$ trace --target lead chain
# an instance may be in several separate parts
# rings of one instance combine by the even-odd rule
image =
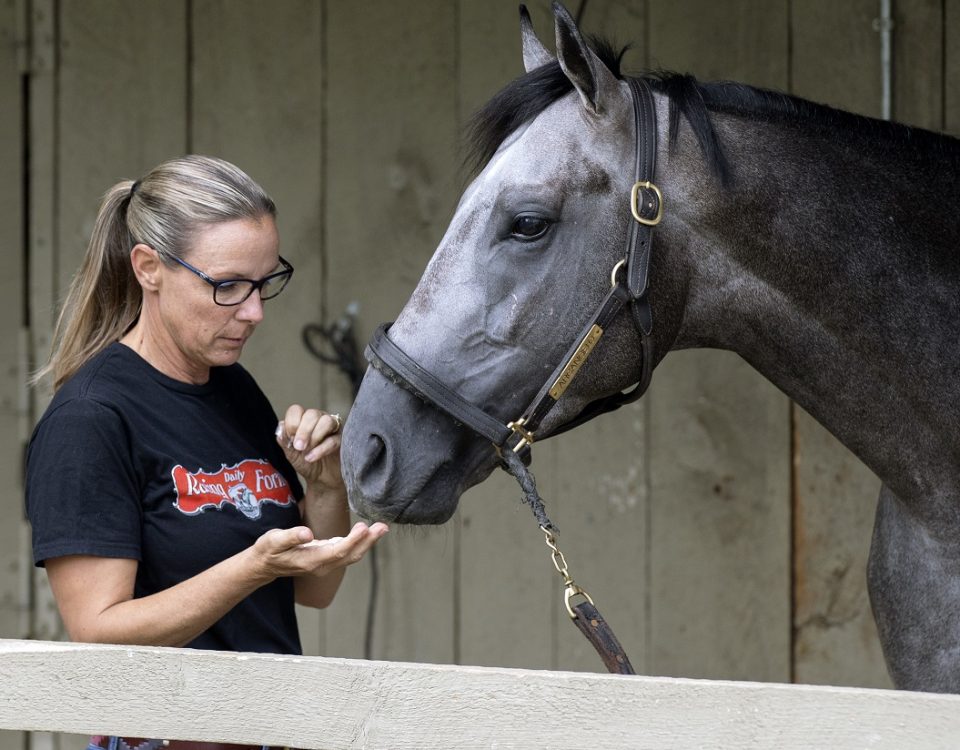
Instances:
[[[545,535],[545,542],[551,551],[551,558],[556,569],[563,578],[565,589],[565,606],[571,618],[575,620],[577,616],[570,603],[571,598],[578,595],[583,596],[592,606],[593,600],[574,580],[569,571],[567,563],[563,554],[558,547],[555,535],[548,529],[541,525],[541,529]]]

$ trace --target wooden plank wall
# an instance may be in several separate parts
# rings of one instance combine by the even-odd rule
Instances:
[[[655,376],[651,396],[651,524],[654,529],[651,553],[657,585],[652,595],[654,610],[650,636],[657,644],[651,668],[661,673],[790,680],[789,452],[787,399],[733,354],[700,350],[669,356]],[[786,3],[758,1],[705,5],[698,9],[699,22],[691,29],[691,3],[650,3],[650,67],[689,71],[705,79],[735,79],[784,90],[788,83]],[[731,35],[716,33],[720,28],[731,28]]]
[[[360,341],[365,341],[378,321],[393,319],[411,290],[443,231],[455,193],[456,92],[455,33],[456,4],[438,0],[418,3],[414,13],[404,4],[365,0],[327,5],[326,165],[328,181],[324,226],[328,271],[324,286],[329,311],[341,311],[350,301],[360,301]],[[456,525],[449,525],[427,534],[394,529],[390,541],[379,549],[380,578],[374,652],[381,658],[445,663],[455,659],[455,585]],[[361,655],[368,590],[352,586],[341,604],[332,608],[328,618],[329,655]],[[327,402],[345,410],[350,398],[344,381],[330,381]],[[352,571],[348,580],[365,579],[360,569]]]
[[[24,309],[23,271],[25,230],[25,197],[23,193],[25,116],[21,72],[27,62],[18,4],[10,0],[5,0],[0,3],[0,100],[10,105],[0,107],[0,163],[5,167],[0,174],[0,214],[4,219],[0,224],[0,285],[0,363],[0,430],[4,454],[15,458],[21,451],[23,373],[22,369],[23,332],[25,328]],[[13,633],[21,630],[25,635],[23,590],[19,552],[23,513],[16,508],[0,528],[0,631]],[[5,461],[0,466],[0,486],[10,488],[19,487],[21,482],[17,461]]]
[[[29,569],[23,565],[21,550],[28,531],[20,506],[15,503],[22,485],[19,457],[22,453],[23,433],[26,425],[25,392],[25,356],[26,352],[23,272],[26,231],[26,197],[23,190],[25,130],[26,118],[23,79],[27,66],[26,23],[23,5],[13,0],[0,0],[0,155],[0,257],[0,410],[0,443],[5,460],[0,463],[0,487],[4,487],[3,501],[15,501],[4,507],[5,522],[0,526],[0,633],[26,637],[29,632]],[[1,731],[0,750],[13,750],[24,746],[23,732]]]
[[[278,199],[283,253],[298,269],[292,289],[274,304],[244,358],[279,410],[295,400],[347,412],[350,389],[340,374],[310,358],[299,339],[302,324],[335,318],[357,301],[359,340],[399,311],[446,227],[463,184],[458,137],[471,111],[522,70],[514,0],[323,1],[189,0],[0,0],[0,154],[17,166],[21,123],[28,120],[31,157],[27,196],[16,169],[5,169],[0,180],[2,245],[29,248],[29,344],[38,361],[47,349],[54,308],[81,256],[99,195],[120,178],[135,177],[162,160],[190,150],[224,156],[249,171]],[[887,686],[865,592],[864,570],[878,482],[859,462],[736,356],[714,352],[674,353],[657,371],[651,393],[638,404],[538,447],[534,467],[574,574],[600,604],[640,671],[660,675]],[[395,529],[380,548],[373,656],[386,659],[597,671],[599,660],[567,620],[547,548],[511,480],[500,474],[467,494],[453,522],[436,530]],[[627,69],[666,68],[774,87],[870,115],[880,112],[880,59],[876,0],[733,1],[590,0],[579,4],[585,29],[634,44],[625,60]],[[926,127],[960,130],[959,61],[960,0],[900,0],[897,5],[895,116]],[[341,595],[327,613],[301,612],[305,648],[313,655],[362,656],[372,568],[368,560],[351,571]],[[33,637],[57,638],[60,628],[40,573],[34,594]],[[30,17],[29,111],[21,109],[17,17]],[[0,383],[0,417],[15,425],[19,375],[6,368]],[[536,28],[551,47],[552,25],[547,0],[530,2]],[[10,346],[23,318],[10,313],[3,345]],[[21,253],[7,254],[9,273],[22,278]],[[0,614],[15,595],[16,586],[2,582]],[[3,500],[20,518],[20,487]],[[0,564],[30,571],[25,548],[19,560]],[[1,619],[2,635],[17,635],[12,620]],[[33,397],[33,417],[43,409],[46,393]],[[18,224],[29,197],[29,227]],[[2,304],[21,309],[14,290]]]

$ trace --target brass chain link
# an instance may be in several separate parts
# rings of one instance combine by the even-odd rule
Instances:
[[[545,542],[551,551],[551,558],[555,568],[562,577],[565,588],[565,605],[571,619],[576,619],[577,615],[574,611],[570,602],[573,597],[579,595],[583,597],[593,606],[593,601],[589,594],[576,583],[569,571],[565,557],[558,547],[555,535],[548,529],[541,525],[541,529],[545,535]]]

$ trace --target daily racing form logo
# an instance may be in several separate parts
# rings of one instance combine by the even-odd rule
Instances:
[[[217,473],[190,472],[181,465],[174,466],[172,472],[177,498],[174,504],[180,511],[188,515],[195,515],[209,508],[220,509],[226,504],[233,505],[252,521],[261,516],[261,503],[268,502],[283,506],[293,504],[295,500],[285,479],[268,461],[257,459],[248,459],[230,467],[223,465]]]

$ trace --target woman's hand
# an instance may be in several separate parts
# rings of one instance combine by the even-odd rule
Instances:
[[[347,495],[340,469],[340,418],[316,409],[304,410],[300,405],[291,405],[277,429],[277,439],[294,468],[306,481],[306,491],[300,506],[304,527],[266,532],[253,546],[261,562],[274,576],[287,575],[297,576],[295,583],[296,602],[307,606],[324,608],[333,600],[347,566],[360,560],[378,539],[388,532],[388,527],[382,523],[350,525]]]
[[[317,409],[305,409],[297,403],[289,407],[277,429],[277,439],[293,467],[304,479],[311,490],[324,494],[333,492],[344,497],[346,493],[340,470],[340,418]]]
[[[384,523],[375,523],[369,527],[360,521],[354,525],[346,537],[333,537],[329,539],[315,539],[312,531],[304,526],[287,529],[273,529],[259,537],[253,547],[264,576],[271,579],[278,577],[307,575],[324,576],[360,561],[377,540],[388,531]]]

